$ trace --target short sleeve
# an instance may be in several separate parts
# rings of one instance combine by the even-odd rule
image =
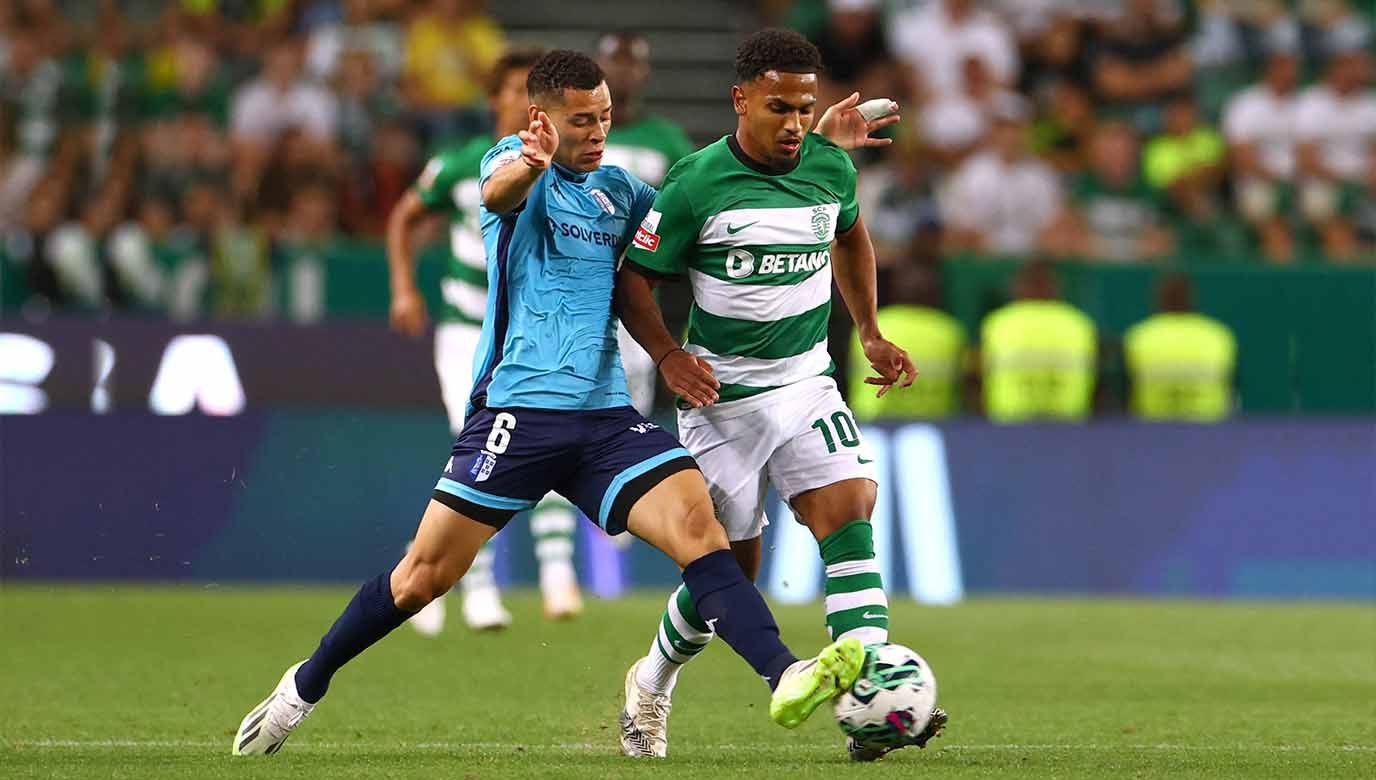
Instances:
[[[421,202],[429,209],[435,210],[453,206],[450,193],[455,184],[463,177],[455,155],[442,153],[436,155],[429,160],[415,183],[415,190]]]
[[[652,206],[639,223],[624,257],[636,271],[648,271],[650,275],[673,276],[683,273],[697,240],[701,225],[695,219],[687,192],[685,171],[691,171],[691,166],[680,165],[671,170],[662,189],[655,196]]]
[[[848,154],[838,149],[842,160],[842,167],[840,186],[841,201],[837,225],[837,234],[846,233],[854,227],[859,217],[859,207],[856,195],[857,183],[857,171]]]
[[[484,154],[479,167],[479,181],[480,193],[487,181],[496,171],[505,166],[519,161],[521,154],[521,142],[515,134],[502,139],[493,147]],[[519,211],[519,207],[513,211]]]
[[[657,194],[656,190],[648,184],[637,177],[628,174],[632,192],[627,233],[622,238],[622,246],[629,246],[654,204]]]

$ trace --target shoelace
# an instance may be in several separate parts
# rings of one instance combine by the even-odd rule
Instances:
[[[278,694],[277,698],[269,708],[267,719],[279,733],[285,734],[296,728],[305,717],[313,710],[313,706],[304,702],[293,702],[289,697]]]
[[[652,728],[657,739],[663,739],[667,728],[667,720],[670,710],[669,698],[661,695],[646,694],[642,692],[639,704],[638,720]],[[647,729],[642,728],[642,733]]]

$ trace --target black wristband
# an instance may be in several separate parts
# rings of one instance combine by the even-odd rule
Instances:
[[[675,347],[663,355],[655,364],[656,371],[660,366],[668,357],[676,352],[686,352],[680,347]]]

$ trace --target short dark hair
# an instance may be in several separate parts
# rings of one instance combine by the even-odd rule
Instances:
[[[530,69],[544,54],[545,50],[540,47],[524,47],[509,49],[498,59],[489,72],[485,90],[489,96],[494,96],[499,93],[508,75],[513,71]]]
[[[561,97],[564,89],[593,90],[605,80],[604,72],[596,62],[586,54],[566,49],[558,49],[547,52],[532,65],[527,81],[527,92],[532,99],[538,96]]]
[[[772,70],[784,73],[820,73],[823,69],[821,55],[816,46],[799,33],[793,30],[770,28],[752,34],[741,43],[736,52],[735,63],[737,83],[745,84]]]

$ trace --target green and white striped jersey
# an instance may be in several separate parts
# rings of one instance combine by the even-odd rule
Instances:
[[[490,137],[475,137],[462,145],[441,151],[430,159],[414,186],[422,203],[431,211],[448,215],[450,219],[450,252],[441,286],[443,306],[438,318],[442,322],[481,324],[485,311],[487,295],[486,255],[479,222],[480,193],[479,170],[482,157],[495,143]]]
[[[671,171],[626,255],[627,262],[656,275],[688,274],[693,293],[686,350],[710,363],[721,385],[720,402],[736,400],[834,371],[826,341],[832,286],[830,247],[835,236],[852,228],[858,218],[855,168],[848,155],[832,142],[812,133],[806,135],[793,169],[776,172],[746,156],[730,135],[682,159]]]

